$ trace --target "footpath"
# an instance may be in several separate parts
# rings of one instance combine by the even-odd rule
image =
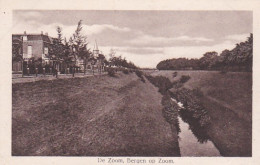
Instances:
[[[12,84],[20,83],[33,82],[39,81],[42,80],[52,80],[59,79],[76,78],[80,78],[87,77],[98,76],[105,75],[108,73],[104,72],[102,73],[94,73],[94,75],[91,73],[85,73],[87,74],[81,73],[75,73],[73,78],[72,74],[59,74],[58,77],[48,74],[49,75],[44,75],[40,74],[36,77],[35,73],[34,75],[24,75],[22,78],[22,74],[12,74]]]

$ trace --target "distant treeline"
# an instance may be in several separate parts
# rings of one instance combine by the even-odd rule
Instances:
[[[177,58],[169,59],[159,62],[157,66],[157,69],[162,70],[212,70],[233,71],[247,71],[251,72],[252,70],[253,52],[253,34],[249,34],[251,35],[248,37],[247,41],[236,44],[235,48],[231,50],[223,50],[219,56],[217,52],[213,51],[214,52],[206,52],[201,58],[197,59]]]

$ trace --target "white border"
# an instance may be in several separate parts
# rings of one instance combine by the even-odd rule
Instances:
[[[215,164],[234,164],[238,165],[253,164],[260,164],[259,158],[260,156],[259,152],[260,122],[259,108],[260,98],[260,83],[258,78],[260,57],[259,53],[259,49],[256,45],[260,45],[259,35],[260,33],[260,1],[256,0],[180,0],[176,1],[162,0],[92,0],[55,0],[14,0],[10,1],[6,0],[0,0],[0,71],[1,75],[0,80],[0,92],[1,90],[0,101],[0,164],[8,165],[13,164],[18,165],[23,164],[27,165],[32,164],[36,165],[40,164],[44,165],[49,164],[60,164],[64,165],[71,164],[83,165],[90,164],[97,164],[97,157],[11,157],[11,150],[11,83],[11,39],[12,17],[12,10],[18,9],[31,10],[35,9],[39,10],[248,10],[253,11],[254,54],[253,71],[253,157],[241,158],[237,157],[233,158],[203,158],[199,157],[179,158],[172,158],[176,164],[198,164],[202,165]]]

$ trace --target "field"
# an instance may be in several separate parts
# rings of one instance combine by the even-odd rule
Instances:
[[[128,156],[179,156],[178,138],[177,131],[173,132],[170,126],[162,116],[162,107],[161,102],[162,96],[152,84],[147,81],[144,84],[134,73],[126,75],[118,72],[117,77],[99,76],[84,78],[63,79],[16,84],[13,84],[12,103],[13,108],[12,113],[12,155],[18,155],[23,156],[27,155],[68,156]]]
[[[174,79],[172,74],[176,71],[156,71],[151,74],[154,76],[161,75],[167,77],[172,81],[176,81],[183,75],[189,75],[191,78],[184,84],[184,88],[200,90],[204,94],[198,97],[203,105],[208,111],[211,118],[211,123],[209,128],[207,131],[208,135],[223,156],[251,156],[252,148],[252,74],[245,72],[235,72],[221,73],[217,71],[177,71],[177,75]]]

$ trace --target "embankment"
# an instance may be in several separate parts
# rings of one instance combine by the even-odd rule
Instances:
[[[209,139],[213,142],[220,152],[221,156],[252,156],[252,73],[242,72],[233,72],[223,73],[211,71],[178,71],[174,74],[175,71],[159,71],[151,73],[152,76],[164,76],[168,78],[172,81],[178,81],[182,75],[187,75],[191,78],[185,83],[183,85],[175,84],[178,89],[176,99],[188,105],[187,106],[190,111],[202,108],[206,111],[200,111],[207,114],[210,118],[206,128],[199,128],[194,120],[198,116],[190,113],[180,114],[186,118],[188,123],[192,124],[194,134],[202,141]],[[191,98],[196,98],[190,100],[185,97],[191,93],[193,93]],[[189,103],[193,104],[195,102],[195,106],[189,107]],[[171,89],[172,92],[176,94],[176,89]]]
[[[119,72],[116,77],[102,76],[98,76],[86,78],[79,78],[48,81],[41,81],[29,83],[17,84],[13,84],[12,103],[12,155],[17,155],[74,156],[176,156],[180,156],[177,131],[173,131],[172,127],[165,119],[162,114],[163,107],[161,103],[162,97],[157,88],[152,85],[149,81],[142,82],[134,73],[125,75]]]

